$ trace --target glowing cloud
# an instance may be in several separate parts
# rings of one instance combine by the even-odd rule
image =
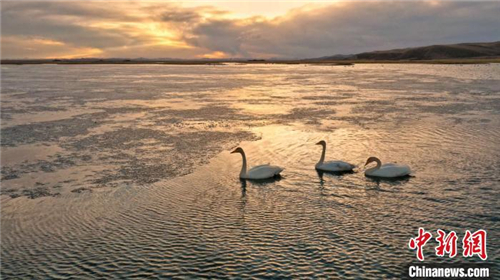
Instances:
[[[497,41],[500,37],[500,2],[381,2],[373,1],[306,4],[298,2],[254,3],[249,2],[217,3],[213,7],[207,2],[193,2],[177,4],[170,2],[114,2],[110,5],[103,5],[101,1],[29,2],[2,1],[2,58],[80,57],[97,56],[103,57],[206,58],[247,57],[268,58],[272,57],[287,58],[303,58],[339,54],[347,54],[380,49],[417,46],[440,43],[452,43],[482,41]]]

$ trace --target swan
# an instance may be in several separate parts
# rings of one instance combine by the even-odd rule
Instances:
[[[389,163],[383,165],[379,159],[375,157],[369,157],[366,162],[365,166],[372,162],[376,162],[377,164],[375,167],[367,169],[365,172],[365,176],[373,177],[388,178],[395,178],[409,176],[411,172],[409,165],[404,165]]]
[[[323,148],[320,160],[319,161],[315,166],[316,169],[321,171],[330,172],[349,172],[353,170],[356,166],[352,164],[342,161],[330,161],[324,162],[326,150],[326,142],[322,140],[315,144],[318,145],[322,145]]]
[[[256,166],[247,171],[247,162],[245,154],[242,148],[240,146],[230,153],[241,153],[243,162],[240,174],[240,179],[247,179],[256,180],[267,179],[275,177],[280,176],[280,174],[284,169],[280,167],[267,164]]]

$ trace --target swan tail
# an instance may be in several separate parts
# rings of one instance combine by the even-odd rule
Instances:
[[[285,169],[280,167],[276,169],[278,170],[275,171],[275,176],[280,175],[280,173]]]

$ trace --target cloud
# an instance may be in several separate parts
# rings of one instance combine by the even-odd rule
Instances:
[[[427,45],[429,44],[500,40],[500,16],[500,2],[462,3],[445,2],[435,5],[429,2],[357,2],[334,4],[323,8],[305,11],[298,9],[278,19],[267,21],[246,21],[242,20],[229,22],[211,21],[201,24],[193,30],[194,35],[191,43],[198,46],[204,46],[212,50],[229,52],[235,55],[260,54],[264,56],[297,57],[313,57],[340,53],[347,54],[379,49]]]
[[[9,36],[10,37],[2,36],[2,53],[8,53],[10,57],[21,58],[72,58],[86,56],[91,56],[96,57],[102,54],[101,50],[96,48],[80,47],[68,45],[62,42],[47,39],[30,37],[30,38],[23,37]]]
[[[137,22],[139,18],[128,15],[123,13],[121,14],[111,10],[105,10],[94,3],[50,2],[6,2],[2,4],[2,36],[15,36],[27,38],[32,37],[41,37],[62,42],[66,44],[78,47],[103,48],[130,44],[137,40],[142,40],[143,38],[135,37],[118,28],[111,29],[105,28],[101,28],[94,25],[101,22],[112,19],[116,22]]]
[[[82,56],[95,55],[106,57],[165,57],[186,58],[209,57],[262,57],[303,58],[339,54],[347,54],[382,49],[429,45],[428,44],[491,41],[500,40],[500,2],[438,2],[434,1],[404,2],[344,2],[305,6],[291,10],[287,14],[274,18],[256,17],[236,18],[228,12],[212,6],[184,7],[171,3],[148,3],[132,1],[107,5],[94,1],[88,2],[3,2],[1,7],[2,17],[2,57],[36,57],[53,56],[59,52],[62,56],[69,53],[77,55],[80,49]],[[59,42],[50,46],[41,42]]]
[[[161,16],[161,20],[167,22],[191,22],[196,21],[201,17],[197,12],[193,11],[184,11],[186,12],[179,11],[173,10],[175,11],[169,11],[163,12]]]
[[[249,53],[246,52],[243,44],[247,43],[245,40],[245,34],[249,26],[240,26],[237,21],[231,20],[214,20],[206,23],[201,23],[194,28],[189,36],[185,36],[184,39],[190,44],[197,47],[203,47],[215,51],[227,53],[233,56],[249,56]]]

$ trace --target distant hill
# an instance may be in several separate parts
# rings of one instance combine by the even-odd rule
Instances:
[[[20,65],[25,64],[156,64],[205,65],[223,65],[224,63],[265,64],[269,63],[278,64],[312,64],[347,65],[358,63],[443,63],[500,63],[500,41],[488,43],[468,43],[441,45],[437,45],[400,49],[366,52],[357,54],[325,56],[316,58],[300,59],[261,59],[253,58],[203,59],[148,58],[86,58],[64,59],[1,59],[0,64]]]
[[[488,43],[468,43],[444,45],[436,45],[421,47],[410,48],[368,52],[361,53],[354,56],[356,59],[377,60],[424,60],[447,59],[469,58],[486,57],[500,57],[500,41],[496,42]]]
[[[355,59],[356,57],[356,55],[352,54],[348,55],[336,54],[338,55],[329,56],[317,57],[319,58],[303,59],[306,60],[310,61],[321,60],[340,60]]]

